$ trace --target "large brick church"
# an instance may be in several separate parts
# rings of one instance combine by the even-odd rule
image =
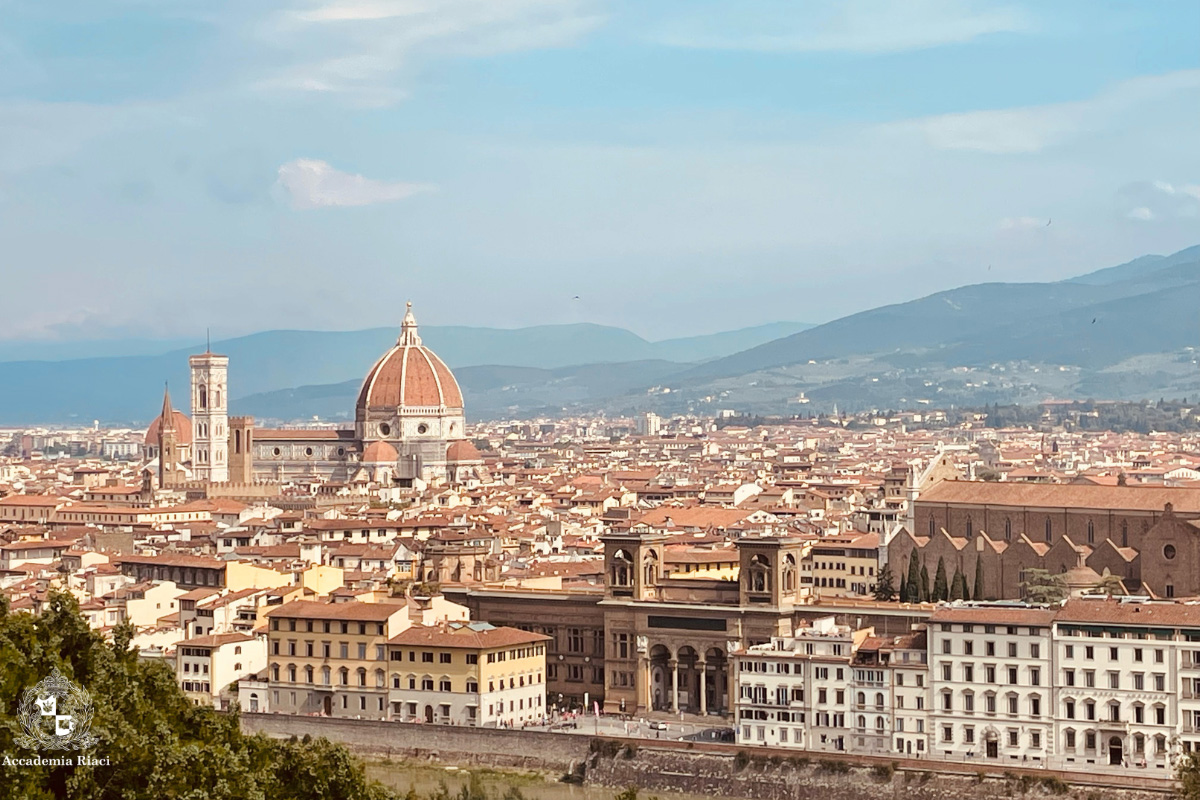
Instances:
[[[1025,570],[1040,569],[1065,576],[1071,588],[1087,588],[1109,575],[1119,577],[1129,593],[1145,592],[1158,597],[1200,596],[1200,489],[1156,486],[1105,486],[1090,484],[1037,484],[944,480],[921,492],[912,507],[911,530],[901,529],[887,545],[887,558],[894,574],[902,576],[914,554],[932,574],[941,559],[950,573],[960,569],[972,584],[976,570],[981,570],[986,599],[1017,599]]]

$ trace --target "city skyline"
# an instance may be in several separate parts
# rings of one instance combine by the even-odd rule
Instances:
[[[0,232],[8,245],[9,291],[33,297],[54,286],[54,302],[22,304],[0,322],[0,340],[198,335],[207,325],[231,335],[272,328],[358,329],[398,323],[405,299],[417,301],[428,324],[524,325],[584,321],[621,326],[655,340],[786,319],[815,322],[969,283],[1058,279],[1153,252],[1169,253],[1195,243],[1200,232],[1200,157],[1185,142],[1199,121],[1200,68],[1190,41],[1200,10],[1187,3],[1055,5],[972,2],[708,5],[604,2],[380,2],[228,4],[5,6],[8,23],[0,41]]]

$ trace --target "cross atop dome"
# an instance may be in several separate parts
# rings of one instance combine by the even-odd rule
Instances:
[[[402,323],[400,336],[397,341],[397,345],[402,346],[421,346],[421,340],[417,332],[417,324],[412,311],[412,304],[410,300],[406,305],[407,309],[404,317]]]

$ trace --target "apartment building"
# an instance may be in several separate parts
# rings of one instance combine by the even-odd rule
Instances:
[[[330,602],[296,600],[268,611],[268,678],[270,686],[270,706],[275,712],[375,719],[388,718],[388,642],[411,624],[407,605],[394,603]]]
[[[477,726],[518,725],[539,720],[546,715],[546,650],[551,637],[514,628],[492,626],[485,622],[451,622],[435,625],[410,627],[388,641],[390,677],[389,703],[393,720]]]
[[[896,753],[911,757],[923,757],[928,755],[928,711],[930,704],[930,689],[926,630],[923,629],[892,640],[890,664],[892,681],[893,712],[893,733]]]
[[[857,647],[873,633],[873,629],[856,630],[840,624],[831,616],[812,621],[807,627],[798,628],[791,637],[774,637],[768,642],[731,653],[731,667],[736,687],[737,742],[750,745],[787,747],[806,750],[843,751],[850,749],[851,673],[851,658]]]
[[[1055,704],[1058,748],[1065,768],[1135,767],[1167,775],[1171,769],[1172,743],[1179,740],[1182,749],[1198,749],[1197,722],[1200,706],[1196,690],[1200,688],[1200,669],[1194,656],[1200,646],[1200,607],[1182,604],[1147,602],[1132,598],[1116,601],[1097,598],[1069,600],[1056,615],[1054,625],[1056,668]]]
[[[811,569],[812,585],[817,596],[826,598],[864,596],[874,592],[878,573],[880,536],[876,533],[823,537],[813,544],[807,556]]]
[[[267,668],[267,638],[233,632],[199,637],[181,642],[176,649],[176,667],[177,679],[184,693],[196,704],[210,705],[220,710],[226,710],[238,692],[233,686],[240,680]]]
[[[930,693],[932,702],[928,717],[931,736],[930,747],[938,757],[961,760],[980,758],[1008,763],[1045,764],[1053,754],[1054,712],[1052,706],[1052,657],[1051,634],[1055,610],[1015,605],[961,604],[940,607],[930,618],[928,630]]]

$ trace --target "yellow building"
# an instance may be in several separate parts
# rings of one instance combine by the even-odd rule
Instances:
[[[388,688],[386,679],[388,641],[411,624],[407,604],[346,602],[334,603],[305,600],[296,600],[268,611],[268,674],[272,710],[282,713],[303,714],[319,713],[328,716],[382,719],[388,718]]]
[[[837,597],[856,597],[874,594],[878,569],[879,535],[874,533],[821,538],[814,543],[808,557],[811,573],[813,590],[818,598]]]
[[[390,698],[392,718],[408,721],[475,726],[517,725],[540,720],[546,713],[546,643],[551,637],[508,627],[495,627],[485,622],[451,622],[437,625],[411,627],[388,641]]]

